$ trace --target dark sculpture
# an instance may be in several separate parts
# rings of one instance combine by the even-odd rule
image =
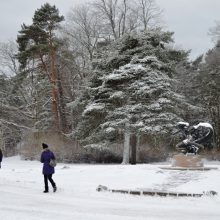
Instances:
[[[180,151],[185,154],[198,154],[202,149],[207,148],[212,148],[213,146],[213,139],[214,131],[212,125],[209,123],[203,123],[201,122],[196,125],[192,126],[189,126],[189,123],[185,122],[180,122],[177,124],[178,130],[177,132],[181,134],[181,142],[180,142],[176,145],[176,149]]]

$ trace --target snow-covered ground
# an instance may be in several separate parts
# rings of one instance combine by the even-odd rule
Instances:
[[[12,157],[10,158],[4,158],[0,172],[0,220],[82,220],[140,220],[138,219],[157,220],[161,219],[166,220],[220,220],[220,163],[214,163],[206,162],[206,166],[211,166],[218,167],[218,170],[204,171],[188,171],[166,170],[159,168],[166,165],[156,164],[128,165],[110,165],[58,164],[56,168],[56,174],[53,176],[59,190],[55,193],[51,192],[47,194],[42,193],[43,189],[43,175],[41,174],[42,164],[37,161],[23,161],[18,157]],[[191,197],[181,197],[137,196],[126,194],[119,194],[108,192],[97,192],[96,187],[101,184],[113,189],[145,189],[166,190],[178,192],[189,192],[200,193],[211,190],[218,192],[218,196],[205,196],[197,198]]]

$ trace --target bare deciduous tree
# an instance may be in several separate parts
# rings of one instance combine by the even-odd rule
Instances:
[[[138,0],[138,8],[140,21],[145,31],[146,30],[149,28],[151,28],[157,26],[161,24],[162,20],[161,21],[162,13],[163,11],[158,7],[155,1],[156,0]]]
[[[91,61],[93,57],[93,53],[100,35],[100,30],[101,28],[98,20],[98,16],[94,13],[93,12],[89,5],[83,5],[78,7],[72,8],[68,15],[67,20],[68,20],[65,27],[64,26],[63,31],[68,37],[69,35],[69,39],[72,38],[73,43],[75,43],[79,46],[74,46],[74,49],[76,49],[80,55],[84,49],[88,53],[90,61]]]
[[[133,1],[129,0],[97,0],[92,4],[94,8],[94,9],[102,20],[100,20],[102,26],[104,31],[103,34],[105,37],[109,37],[115,39],[117,39],[134,29],[137,28],[138,18],[138,11],[136,10],[136,6],[133,5]]]
[[[220,41],[220,21],[215,21],[215,26],[209,29],[208,35],[209,34],[211,37],[212,35],[213,40],[217,42],[219,39]]]
[[[118,15],[119,13],[118,0],[96,0],[93,4],[93,5],[96,9],[101,18],[103,18],[103,22],[105,20],[106,22],[106,26],[108,23],[110,30],[111,28],[111,32],[113,35],[114,39],[116,39],[119,37],[117,31],[117,20],[120,19]]]
[[[64,35],[69,41],[82,72],[88,72],[91,67],[91,62],[93,59],[94,52],[98,42],[105,40],[116,40],[125,34],[135,30],[141,30],[149,28],[153,25],[157,28],[162,12],[156,4],[154,0],[140,0],[136,1],[128,0],[96,0],[90,4],[88,3],[71,9],[67,17],[67,21],[63,31]]]
[[[15,55],[17,52],[17,47],[16,43],[12,41],[9,41],[5,43],[1,43],[0,41],[0,74],[11,76],[16,75],[18,72],[18,63],[15,57]]]

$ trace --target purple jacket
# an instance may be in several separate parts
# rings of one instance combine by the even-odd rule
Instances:
[[[49,165],[50,159],[55,159],[55,157],[53,153],[53,152],[48,149],[46,150],[44,150],[41,155],[41,163],[43,163],[43,168],[42,173],[45,175],[49,175],[54,173],[55,171],[54,167],[53,167]]]

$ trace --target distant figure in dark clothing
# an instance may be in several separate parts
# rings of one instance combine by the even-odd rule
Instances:
[[[0,167],[1,169],[1,164],[3,156],[3,154],[1,148],[0,149]]]
[[[42,143],[43,151],[41,155],[41,163],[43,163],[43,168],[42,172],[44,176],[44,178],[45,190],[42,192],[47,193],[49,192],[48,181],[49,180],[53,188],[53,192],[56,192],[57,188],[55,183],[52,178],[52,176],[55,172],[55,171],[54,167],[50,166],[50,164],[49,164],[51,159],[55,159],[55,157],[52,151],[50,151],[48,145],[44,143]]]

